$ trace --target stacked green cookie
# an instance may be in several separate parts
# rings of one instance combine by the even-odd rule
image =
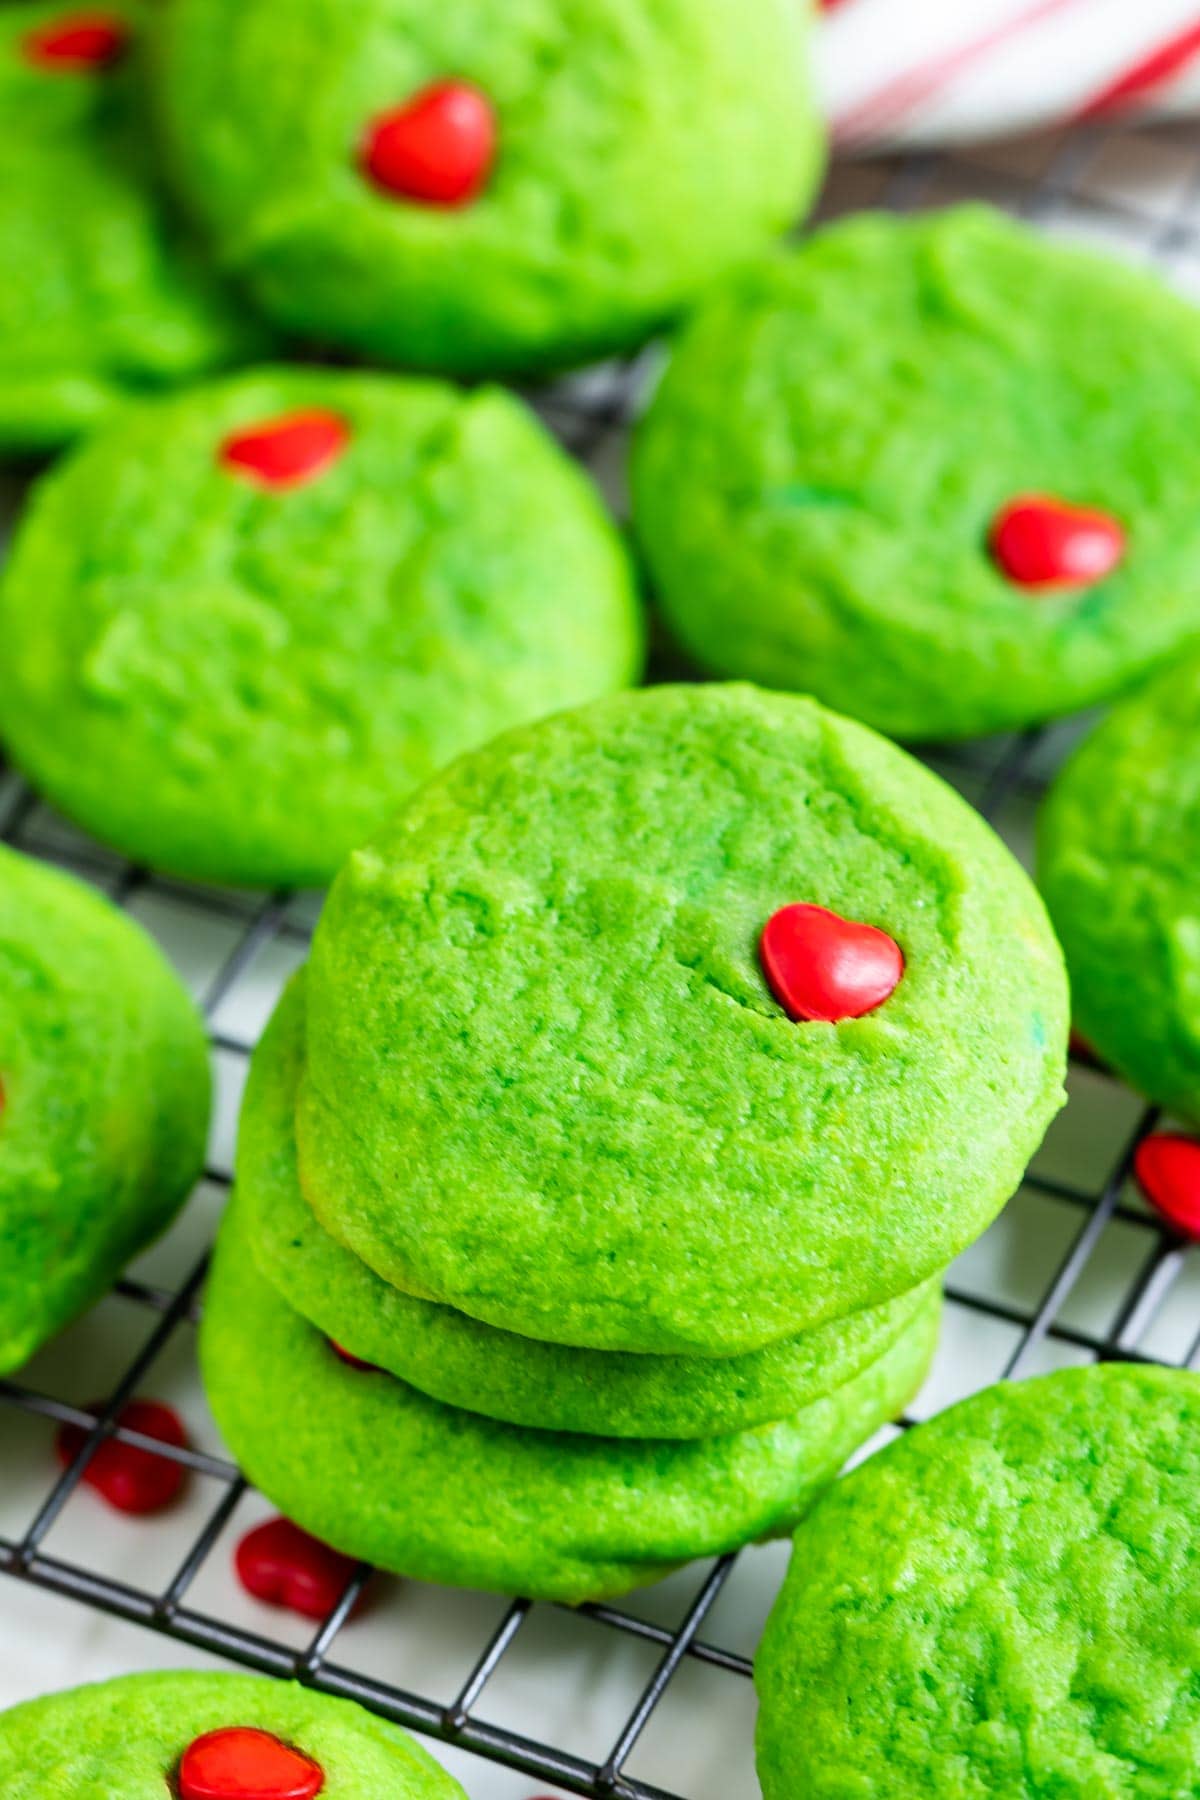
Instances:
[[[1061,1097],[1067,1013],[1062,962],[1033,888],[986,825],[936,778],[870,732],[797,697],[719,686],[628,693],[508,734],[436,775],[335,882],[307,968],[288,989],[256,1056],[242,1120],[237,1194],[218,1248],[200,1348],[211,1403],[233,1452],[282,1510],[340,1549],[422,1578],[580,1602],[655,1579],[676,1564],[789,1530],[855,1447],[906,1404],[924,1375],[937,1333],[939,1272],[1005,1202]],[[805,981],[844,993],[848,968],[884,945],[894,972],[870,1004],[805,1007]],[[835,937],[787,944],[779,935],[797,908]]]

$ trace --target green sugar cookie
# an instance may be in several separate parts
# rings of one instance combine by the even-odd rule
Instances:
[[[686,331],[636,441],[632,473],[635,522],[669,624],[689,653],[710,671],[809,693],[901,739],[955,738],[1026,726],[1110,697],[1200,628],[1200,436],[1200,314],[1148,274],[1049,240],[982,207],[905,218],[865,215],[821,232],[799,251],[759,263],[710,301]]]
[[[310,336],[411,367],[474,375],[553,369],[639,344],[711,282],[790,225],[810,198],[821,168],[821,132],[807,74],[805,9],[788,0],[508,0],[460,0],[442,7],[400,0],[175,0],[162,11],[160,95],[168,155],[183,195],[207,227],[221,263],[247,283],[271,317]]]
[[[936,1293],[882,1358],[840,1390],[777,1424],[696,1442],[602,1438],[523,1429],[440,1404],[387,1374],[351,1369],[257,1270],[238,1196],[222,1228],[206,1299],[199,1354],[208,1399],[226,1443],[250,1478],[286,1516],[342,1552],[417,1579],[575,1603],[612,1595],[658,1579],[679,1564],[788,1531],[853,1450],[904,1407],[924,1377],[936,1340],[940,1301]]]
[[[1112,711],[1069,760],[1051,790],[1039,820],[1039,879],[1067,957],[1076,1024],[1100,1057],[1145,1094],[1175,1112],[1200,1121],[1200,916],[1196,896],[1196,871],[1200,861],[1200,658],[1192,653]]]
[[[448,1307],[417,1299],[390,1286],[318,1225],[299,1187],[294,1142],[294,1109],[303,1056],[304,1004],[301,974],[286,992],[253,1059],[240,1123],[238,1173],[246,1230],[258,1266],[286,1301],[344,1349],[445,1403],[520,1426],[622,1437],[693,1438],[728,1433],[790,1416],[806,1403],[842,1385],[881,1356],[931,1298],[931,1285],[758,1352],[722,1360],[614,1353],[565,1348],[496,1330]]]
[[[94,892],[58,871],[0,847],[0,1375],[18,1368],[38,1346],[100,1296],[130,1259],[166,1228],[201,1171],[210,1089],[203,1027],[179,981],[148,937]]]
[[[91,426],[124,397],[185,382],[261,350],[263,334],[224,293],[155,192],[155,158],[147,145],[135,62],[146,8],[125,0],[85,10],[61,0],[26,0],[0,8],[0,359],[0,453],[50,451]]]
[[[342,872],[326,904],[308,969],[306,1064],[296,1111],[301,1186],[321,1225],[392,1284],[521,1335],[600,1349],[722,1356],[748,1351],[902,1294],[941,1270],[1006,1202],[1062,1098],[1067,1006],[1062,959],[1033,886],[982,819],[936,777],[876,735],[798,697],[713,685],[627,693],[502,737],[435,777]],[[849,934],[865,926],[904,967],[893,992],[865,1016],[793,1023],[769,984],[758,951],[765,926],[790,906],[829,908]]]
[[[171,1672],[136,1674],[48,1696],[0,1713],[0,1786],[7,1800],[118,1800],[208,1800],[217,1793],[327,1800],[463,1800],[463,1790],[408,1733],[349,1702],[305,1690],[296,1684],[235,1674]]]
[[[828,1492],[797,1534],[791,1569],[762,1641],[756,1672],[761,1704],[757,1759],[765,1800],[929,1800],[1181,1800],[1195,1792],[1200,1756],[1200,1702],[1195,1675],[1200,1629],[1200,1555],[1197,1551],[1197,1494],[1200,1489],[1200,1378],[1180,1371],[1107,1364],[987,1390],[893,1443]]]
[[[43,480],[20,531],[0,593],[6,663],[0,735],[36,785],[77,822],[136,859],[187,877],[264,885],[321,883],[440,764],[505,727],[623,686],[640,671],[641,627],[627,556],[587,480],[514,397],[490,389],[466,395],[439,383],[307,369],[257,371],[125,412]]]

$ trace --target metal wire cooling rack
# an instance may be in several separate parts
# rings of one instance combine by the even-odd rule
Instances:
[[[613,1633],[644,1651],[643,1675],[601,1749],[560,1741],[549,1701],[529,1728],[517,1715],[498,1718],[490,1700],[539,1609],[518,1598],[456,1645],[462,1668],[451,1695],[393,1677],[358,1655],[352,1617],[371,1572],[359,1568],[329,1618],[303,1643],[279,1615],[257,1614],[249,1624],[232,1607],[205,1599],[205,1581],[249,1492],[242,1474],[216,1449],[173,1450],[115,1425],[124,1401],[147,1387],[199,1316],[205,1257],[168,1283],[128,1276],[114,1292],[137,1319],[130,1354],[94,1410],[79,1404],[69,1382],[39,1381],[40,1361],[20,1380],[0,1380],[0,1572],[236,1663],[358,1701],[384,1716],[535,1777],[589,1795],[682,1800],[684,1785],[653,1779],[664,1758],[639,1764],[640,1747],[689,1671],[704,1668],[719,1681],[705,1701],[719,1730],[744,1731],[752,1639],[728,1645],[722,1604],[754,1551],[716,1561],[655,1602],[585,1607],[572,1616],[592,1642]],[[1134,1148],[1155,1119],[1102,1071],[1076,1061],[1070,1105],[1002,1222],[950,1272],[946,1357],[916,1411],[923,1416],[970,1387],[1069,1361],[1122,1358],[1188,1364],[1200,1356],[1200,1270],[1182,1246],[1156,1225],[1125,1186]],[[1175,283],[1200,294],[1200,138],[1177,129],[1126,133],[1096,130],[948,159],[915,158],[842,168],[832,181],[826,213],[879,204],[905,209],[978,195],[1026,214],[1051,231],[1102,239],[1119,252],[1158,263]],[[202,995],[229,1114],[270,994],[303,955],[315,909],[302,899],[185,889],[118,862],[62,827],[17,780],[0,781],[0,838],[29,852],[51,857],[98,881],[126,910],[169,938]],[[59,1530],[95,1448],[113,1434],[189,1467],[218,1498],[189,1524],[162,1580],[107,1571],[87,1531],[58,1549]],[[1056,730],[970,746],[930,758],[1023,853],[1029,817],[1070,733]],[[570,447],[610,486],[646,371],[629,364],[579,378],[542,397],[542,410]],[[83,1425],[87,1436],[70,1466],[58,1474],[48,1453],[31,1506],[12,1524],[2,1502],[17,1460],[9,1428],[17,1420]],[[209,1197],[228,1186],[228,1158],[216,1158],[205,1176]],[[256,984],[249,1026],[233,1001],[249,980]],[[406,1645],[405,1668],[420,1671],[422,1644]],[[582,1680],[593,1666],[581,1647]],[[753,1792],[747,1746],[745,1793]]]

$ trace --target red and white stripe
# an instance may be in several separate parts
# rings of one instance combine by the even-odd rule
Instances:
[[[819,55],[823,82],[836,143],[847,151],[946,143],[1021,132],[1124,112],[1200,112],[1200,0],[886,0],[825,0]]]

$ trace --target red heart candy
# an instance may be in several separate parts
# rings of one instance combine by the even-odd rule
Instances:
[[[30,33],[23,40],[24,55],[33,65],[66,70],[84,70],[109,66],[123,53],[129,42],[129,29],[121,19],[102,13],[86,13],[65,17]]]
[[[379,1366],[357,1357],[331,1338],[327,1340],[332,1350],[339,1360],[354,1370],[362,1372],[383,1372]]]
[[[351,439],[347,423],[337,415],[319,408],[287,415],[231,434],[221,445],[220,458],[224,466],[250,476],[265,487],[279,489],[300,486],[318,476],[342,454]]]
[[[276,1517],[251,1530],[240,1540],[235,1553],[235,1569],[244,1588],[256,1598],[316,1620],[328,1618],[340,1600],[355,1571],[357,1563],[313,1537],[284,1517]]]
[[[1200,1140],[1180,1134],[1158,1132],[1138,1144],[1134,1159],[1134,1174],[1146,1198],[1170,1225],[1186,1237],[1200,1240]]]
[[[904,972],[904,958],[895,940],[879,928],[845,919],[824,907],[808,904],[792,904],[776,912],[766,924],[760,942],[761,963],[774,996],[793,1020],[831,1022],[860,1017],[878,1008],[893,993]]]
[[[403,199],[449,209],[466,205],[483,191],[494,165],[497,140],[496,120],[490,102],[479,90],[461,81],[444,81],[427,87],[401,106],[376,117],[367,129],[361,149],[361,166],[378,187]]]
[[[995,516],[990,539],[993,557],[1004,574],[1017,585],[1035,588],[1073,588],[1093,584],[1111,573],[1122,562],[1127,537],[1119,522],[1103,512],[1079,508],[1049,496],[1033,494],[1016,497]]]
[[[180,1762],[177,1783],[180,1800],[314,1800],[324,1786],[324,1772],[313,1760],[266,1731],[250,1727],[230,1727],[212,1731],[192,1741]]]
[[[180,1463],[110,1437],[102,1442],[85,1469],[82,1481],[97,1490],[114,1509],[133,1515],[147,1515],[164,1509],[177,1497],[187,1478],[187,1469]],[[135,1399],[125,1404],[118,1416],[118,1425],[181,1449],[190,1446],[182,1421],[172,1408],[152,1400]],[[60,1427],[56,1442],[57,1456],[64,1467],[70,1464],[81,1448],[87,1434],[82,1426],[70,1424]],[[102,1412],[104,1402],[93,1402],[88,1411]]]

